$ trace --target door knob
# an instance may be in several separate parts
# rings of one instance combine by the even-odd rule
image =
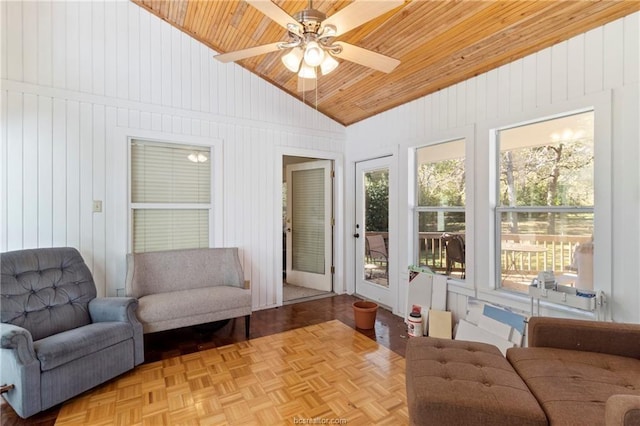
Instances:
[[[356,233],[352,235],[356,238],[359,238],[360,234],[359,236],[359,233]]]

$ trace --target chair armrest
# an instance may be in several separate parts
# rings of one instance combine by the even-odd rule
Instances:
[[[40,396],[41,389],[40,382],[40,362],[37,358],[35,353],[32,335],[26,328],[6,323],[0,323],[0,384],[15,386],[2,396],[6,399],[20,417],[26,418],[40,411],[42,407]]]
[[[138,299],[131,297],[107,297],[103,298],[95,298],[89,302],[89,313],[93,322],[125,322],[130,324],[133,330],[134,350],[134,364],[139,366],[144,360],[143,335],[143,328],[135,312],[138,306]]]
[[[138,321],[135,314],[138,304],[137,299],[130,297],[105,297],[103,298],[96,298],[90,301],[89,306],[89,312],[93,322],[107,322],[111,321],[122,322],[129,322]]]
[[[609,354],[640,359],[640,347],[637,343],[640,339],[640,324],[629,324],[544,317],[530,317],[528,327],[528,347],[546,347]]]
[[[609,397],[605,406],[605,422],[606,426],[631,426],[640,424],[640,395],[614,395]]]
[[[369,250],[370,254],[374,253],[380,256],[384,257],[385,260],[389,259],[388,258],[387,254],[386,254],[383,252],[375,250]]]
[[[36,360],[36,356],[33,344],[33,340],[29,331],[21,327],[5,323],[0,323],[0,348],[14,351],[16,361],[20,364],[25,365],[30,363]]]

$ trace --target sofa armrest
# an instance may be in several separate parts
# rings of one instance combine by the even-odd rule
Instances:
[[[640,339],[640,324],[629,324],[558,318],[544,317],[530,317],[528,327],[528,347],[549,347],[561,349],[576,350],[616,355],[640,359],[640,347],[637,343]]]
[[[29,331],[21,327],[5,323],[0,323],[0,348],[10,350],[14,352],[16,361],[23,365],[28,364],[36,360],[36,356],[33,344],[33,340]]]
[[[631,426],[640,424],[640,395],[614,395],[609,397],[605,406],[605,422],[606,426]]]

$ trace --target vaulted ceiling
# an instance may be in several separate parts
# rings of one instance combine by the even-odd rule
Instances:
[[[606,23],[640,10],[640,0],[615,0],[539,1],[511,0],[495,1],[407,0],[403,5],[343,35],[337,39],[401,60],[400,65],[388,75],[348,61],[342,61],[335,71],[318,79],[317,92],[297,93],[297,75],[287,70],[280,60],[281,52],[274,52],[239,61],[241,66],[312,106],[342,124],[349,125],[518,59]],[[220,53],[224,53],[270,43],[287,40],[287,31],[244,1],[200,0],[131,0]],[[314,0],[313,7],[329,16],[350,4],[344,0]],[[308,1],[294,0],[273,0],[277,5],[290,15],[308,7]]]

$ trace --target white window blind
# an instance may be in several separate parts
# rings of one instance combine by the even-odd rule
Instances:
[[[133,140],[131,146],[131,195],[133,252],[143,252],[175,249],[209,247],[209,218],[211,206],[211,151],[209,147],[194,146]]]
[[[299,271],[323,274],[325,270],[324,223],[324,169],[297,170],[292,173],[292,193],[290,198],[292,203],[293,214],[292,229],[292,244],[295,249],[292,253],[292,268]]]

